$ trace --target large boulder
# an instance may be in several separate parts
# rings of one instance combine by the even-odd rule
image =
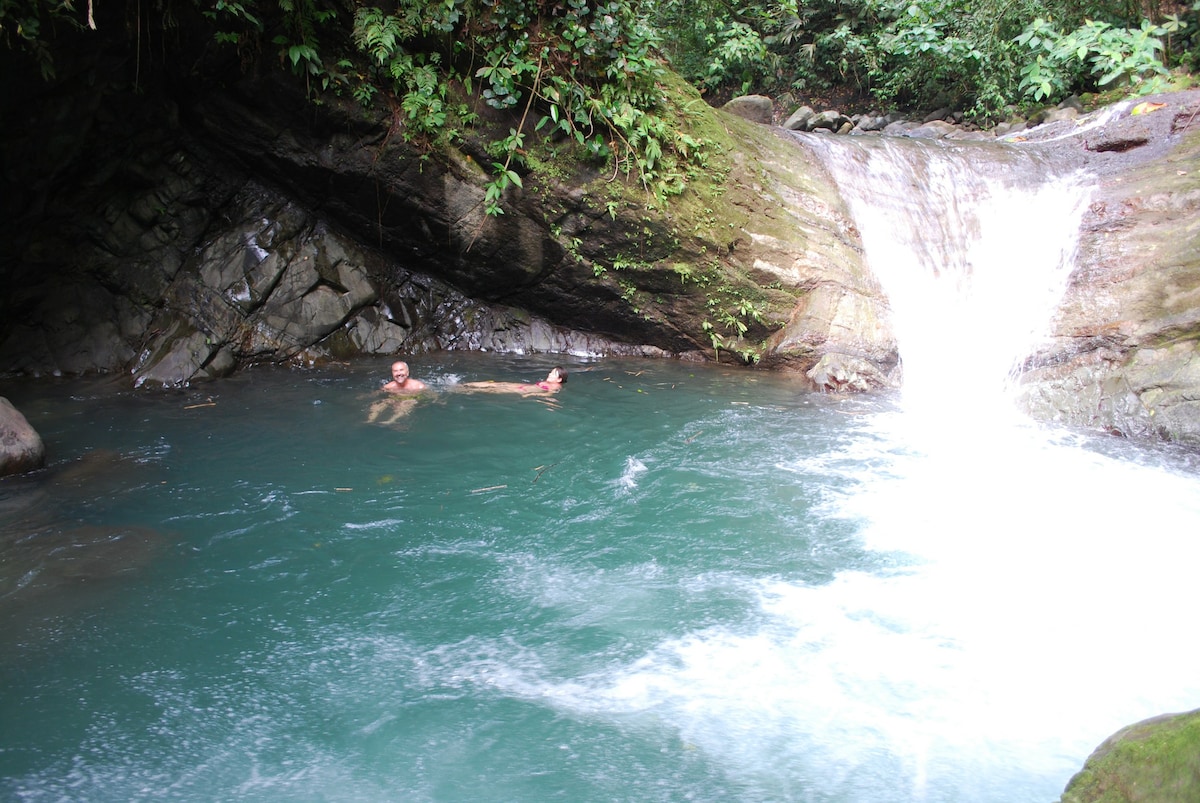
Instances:
[[[1082,770],[1070,780],[1059,803],[1182,803],[1200,800],[1200,709],[1189,713],[1160,716],[1126,727],[1109,738],[1097,748],[1087,760]]]
[[[25,418],[6,398],[0,396],[0,476],[21,473],[41,468],[45,461],[45,448],[42,439]]]
[[[753,122],[770,125],[773,121],[774,104],[770,97],[762,95],[746,95],[733,98],[722,107],[725,111]]]

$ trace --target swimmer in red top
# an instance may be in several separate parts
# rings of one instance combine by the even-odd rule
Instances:
[[[533,395],[545,395],[558,392],[567,381],[567,371],[559,365],[550,370],[546,378],[538,382],[531,384],[508,382],[486,381],[461,383],[457,385],[457,389],[475,392],[516,393],[526,396]]]

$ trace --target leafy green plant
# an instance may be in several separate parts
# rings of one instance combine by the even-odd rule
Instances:
[[[498,110],[522,110],[519,123],[490,144],[492,179],[485,188],[485,211],[491,215],[503,214],[508,189],[523,186],[523,174],[528,171],[527,138],[535,132],[546,141],[573,141],[585,156],[608,163],[615,174],[633,175],[659,199],[682,192],[696,170],[704,168],[704,143],[686,135],[665,111],[657,81],[662,75],[655,33],[641,21],[636,4],[617,0],[561,0],[550,4],[526,0],[441,0],[435,3],[400,0],[395,11],[361,7],[355,14],[355,43],[389,79],[405,113],[406,135],[435,139],[455,134],[468,117],[466,109],[449,109],[450,97],[457,92],[474,93],[478,81],[478,100]]]
[[[1159,26],[1143,19],[1138,27],[1120,28],[1104,21],[1088,20],[1071,32],[1063,34],[1049,21],[1037,17],[1014,41],[1029,51],[1030,59],[1021,69],[1021,89],[1025,95],[1039,101],[1059,97],[1076,88],[1082,88],[1086,79],[1093,81],[1095,87],[1103,88],[1115,82],[1127,81],[1136,92],[1154,91],[1160,86],[1156,80],[1170,75],[1164,61],[1164,36],[1181,30],[1187,24],[1176,17]]]

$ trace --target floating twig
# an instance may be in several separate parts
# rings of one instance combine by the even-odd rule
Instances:
[[[216,402],[210,399],[209,401],[190,405],[186,405],[183,409],[188,410],[205,407],[209,407],[216,406]]]
[[[534,469],[537,473],[535,477],[531,483],[534,484],[540,479],[541,475],[558,464],[558,462],[553,464],[540,466]]]
[[[507,484],[502,484],[500,485],[491,486],[475,489],[470,492],[470,493],[474,494],[497,490],[508,488]]]

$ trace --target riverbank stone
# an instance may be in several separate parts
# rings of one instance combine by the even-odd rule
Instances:
[[[774,109],[774,103],[771,98],[763,95],[747,95],[733,98],[722,107],[725,111],[753,122],[770,125],[773,121]]]
[[[12,405],[7,398],[0,397],[0,476],[22,473],[42,468],[45,461],[45,447],[41,437],[28,422],[24,415]]]

